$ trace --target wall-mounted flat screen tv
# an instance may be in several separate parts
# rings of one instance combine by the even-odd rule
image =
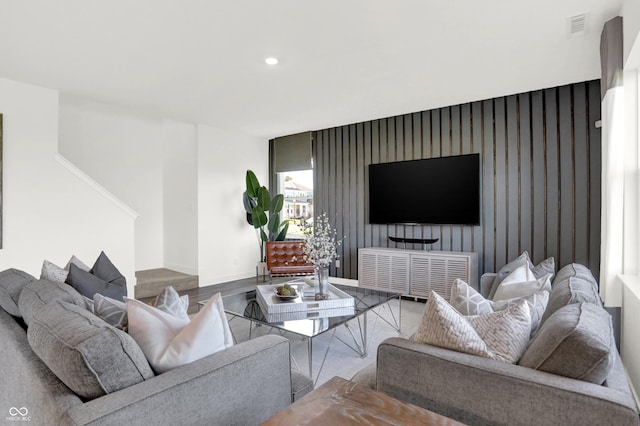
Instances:
[[[375,164],[369,165],[369,218],[371,224],[443,224],[480,225],[480,159],[479,154],[463,155]]]

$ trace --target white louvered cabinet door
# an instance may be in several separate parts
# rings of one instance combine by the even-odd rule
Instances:
[[[390,250],[376,249],[359,249],[359,273],[358,277],[359,285],[363,287],[398,292],[405,294],[409,294],[409,254]]]
[[[359,285],[364,287],[399,292],[405,295],[426,298],[432,289],[449,301],[453,282],[456,278],[461,279],[477,289],[478,285],[477,278],[478,270],[477,253],[409,250],[388,248],[361,248],[359,252]]]

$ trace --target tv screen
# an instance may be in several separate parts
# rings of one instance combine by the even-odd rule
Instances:
[[[447,224],[478,225],[480,221],[480,161],[479,154],[464,155],[376,164],[369,165],[369,216],[371,224]]]

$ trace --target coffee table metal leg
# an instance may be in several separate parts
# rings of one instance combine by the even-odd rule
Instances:
[[[347,322],[344,324],[350,335],[353,341],[354,345],[347,342],[338,337],[335,337],[346,346],[359,355],[364,359],[367,355],[367,317],[365,312],[362,316],[364,317],[364,329],[360,321],[360,316],[356,318],[358,325],[358,330],[360,335],[360,339],[358,339]]]

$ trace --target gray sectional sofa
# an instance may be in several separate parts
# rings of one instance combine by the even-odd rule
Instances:
[[[597,284],[590,271],[584,266],[572,264],[559,271],[554,280],[541,327],[531,341],[520,362],[535,364],[537,368],[503,362],[416,342],[406,338],[389,338],[379,345],[376,364],[365,368],[351,379],[365,384],[396,398],[431,410],[471,425],[640,425],[637,407],[611,334],[610,319],[590,314],[602,311],[597,293]],[[481,294],[488,296],[495,276],[487,275],[481,281]],[[594,373],[606,378],[602,383],[568,377],[573,375],[588,377]],[[552,356],[537,339],[543,340],[545,336],[550,337],[557,349],[551,348]],[[614,343],[610,353],[601,349],[610,342]],[[573,340],[581,340],[584,350],[579,350]],[[608,332],[590,335],[594,328]],[[600,352],[590,350],[589,344],[600,347]],[[566,339],[559,345],[559,336]]]
[[[0,273],[0,306],[0,412],[7,421],[28,421],[35,425],[105,425],[128,424],[163,425],[188,424],[229,425],[256,425],[291,404],[295,392],[298,398],[312,388],[310,380],[291,371],[288,339],[271,335],[235,345],[209,356],[158,375],[153,372],[136,343],[124,332],[109,325],[86,309],[83,298],[68,284],[36,279],[21,271],[10,270]]]

